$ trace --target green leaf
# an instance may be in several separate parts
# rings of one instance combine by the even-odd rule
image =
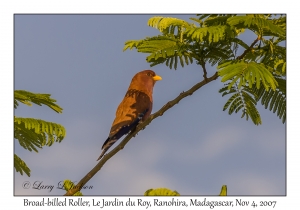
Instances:
[[[264,87],[268,90],[270,86],[275,91],[277,84],[278,86],[277,82],[274,77],[271,73],[264,65],[264,64],[253,62],[248,63],[242,60],[243,61],[230,61],[222,64],[218,66],[219,71],[218,69],[219,76],[223,77],[220,81],[225,82],[229,80],[233,80],[232,81],[228,87],[230,89],[233,84],[237,81],[239,80],[239,87],[244,86],[248,83],[251,87],[254,82],[254,80],[256,80],[256,84],[258,88],[260,87],[260,83],[263,83]]]
[[[22,176],[23,174],[24,173],[29,177],[30,177],[30,173],[31,171],[25,162],[15,154],[14,155],[14,167],[17,173],[18,171]]]
[[[156,28],[161,32],[174,34],[176,27],[178,31],[180,27],[188,28],[192,26],[187,22],[183,20],[176,18],[170,17],[166,17],[156,16],[158,17],[153,17],[148,20],[148,26],[150,26]]]
[[[254,87],[245,89],[249,92],[256,95],[255,99],[257,103],[258,102],[261,101],[261,104],[266,108],[264,109],[268,109],[274,113],[277,113],[277,116],[281,119],[284,124],[286,120],[286,80],[282,78],[275,78],[278,84],[276,88],[276,90],[272,90],[268,91],[263,87],[257,88],[255,85]]]
[[[223,185],[221,189],[221,191],[219,195],[222,196],[227,196],[227,185]]]
[[[185,33],[186,33],[187,37],[189,37],[193,40],[199,42],[208,41],[209,43],[214,42],[218,42],[227,38],[227,39],[232,37],[235,35],[234,34],[228,26],[224,25],[218,25],[216,26],[203,27],[191,28],[187,29]]]
[[[51,146],[55,142],[60,142],[65,138],[66,134],[65,128],[61,125],[56,123],[49,122],[42,120],[38,119],[28,118],[14,117],[14,138],[17,139],[22,147],[30,151],[38,152],[38,148],[41,148],[46,145]]]
[[[159,188],[155,189],[151,189],[147,190],[144,194],[144,196],[180,196],[180,195],[177,191],[173,191],[167,188]]]
[[[239,89],[235,86],[232,86],[228,91],[228,85],[230,84],[226,84],[225,87],[219,90],[220,93],[223,93],[222,96],[229,95],[227,94],[232,94],[230,98],[228,99],[223,108],[223,112],[224,111],[228,109],[229,116],[233,113],[236,113],[242,110],[242,114],[241,119],[245,116],[247,121],[250,118],[255,125],[258,125],[262,123],[260,115],[256,107],[257,102],[254,97],[256,97],[250,93],[249,92],[247,88],[243,88]]]
[[[284,29],[282,29],[282,27],[275,25],[272,20],[267,19],[264,17],[259,16],[255,15],[249,15],[247,16],[236,16],[228,18],[227,22],[230,26],[240,28],[246,28],[263,31],[264,30],[267,32],[271,32],[280,36],[286,36],[286,33]]]
[[[232,41],[233,42],[238,44],[244,48],[244,49],[248,49],[249,47],[247,44],[240,39],[238,38],[233,38]]]
[[[63,109],[55,103],[56,101],[56,100],[49,97],[51,96],[50,94],[46,94],[34,93],[28,91],[22,90],[15,90],[14,93],[14,108],[17,108],[18,104],[17,100],[18,101],[25,104],[29,106],[31,106],[31,102],[41,106],[41,105],[45,105],[49,107],[58,113],[62,113],[62,111]]]
[[[63,185],[65,190],[67,191],[74,188],[76,185],[70,180],[64,180],[64,184]],[[83,196],[83,194],[79,191],[78,191],[72,196]]]

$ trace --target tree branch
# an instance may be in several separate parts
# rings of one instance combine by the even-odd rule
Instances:
[[[193,94],[196,90],[200,89],[201,87],[218,78],[218,72],[216,72],[213,76],[203,80],[195,85],[187,91],[180,93],[180,95],[173,100],[170,101],[163,106],[160,110],[153,114],[148,117],[150,118],[147,119],[142,123],[137,126],[135,130],[131,132],[121,141],[119,145],[115,147],[112,151],[105,155],[93,169],[84,177],[83,177],[75,187],[67,191],[66,195],[64,196],[69,196],[74,194],[78,191],[97,173],[108,160],[118,152],[123,149],[130,139],[136,135],[140,130],[144,129],[147,125],[151,123],[151,121],[158,117],[163,115],[166,111],[178,103],[184,98],[188,96]]]
[[[202,60],[200,64],[203,69],[203,74],[204,72],[203,76],[206,82],[207,80],[207,71],[205,66],[205,62],[203,61]]]
[[[240,60],[243,59],[246,54],[253,49],[253,47],[261,38],[259,35],[253,42],[248,49],[247,49],[242,53],[244,54],[242,54],[236,58],[238,59],[236,60]]]

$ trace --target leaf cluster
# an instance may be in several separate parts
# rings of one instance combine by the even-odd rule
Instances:
[[[206,79],[206,64],[217,65],[217,70],[222,82],[226,83],[224,88],[219,91],[224,95],[231,95],[224,107],[224,110],[229,109],[229,114],[242,110],[242,117],[251,118],[255,125],[261,124],[260,116],[256,106],[258,101],[278,115],[278,117],[285,123],[285,108],[286,94],[282,92],[283,82],[279,85],[278,81],[285,81],[286,71],[286,15],[260,14],[248,14],[244,15],[224,14],[206,14],[190,18],[191,22],[172,17],[153,17],[149,19],[148,26],[158,29],[161,34],[140,40],[130,40],[125,43],[124,50],[135,48],[139,52],[148,54],[146,60],[152,66],[163,63],[171,69],[177,69],[179,63],[183,67],[194,62],[202,67]],[[246,32],[255,34],[256,38],[250,46],[244,42],[240,35]],[[243,54],[237,55],[239,49],[244,50]]]
[[[55,142],[60,142],[65,138],[66,134],[65,128],[61,125],[56,123],[50,122],[45,121],[40,119],[28,118],[14,117],[14,137],[24,149],[37,152],[44,146],[51,146]],[[14,90],[14,108],[18,107],[18,102],[31,106],[33,102],[38,105],[45,105],[49,107],[53,110],[58,113],[62,113],[62,108],[56,104],[56,100],[50,98],[50,94],[45,94],[33,93],[28,91],[20,90]],[[15,154],[14,159],[14,164],[16,171],[23,175],[24,172],[28,176],[30,176],[30,169],[22,159]]]
[[[231,61],[225,62],[218,66],[218,72],[222,79],[221,81],[224,82],[231,80],[230,84],[228,85],[228,89],[230,89],[234,84],[238,83],[238,88],[242,88],[240,87],[248,85],[251,89],[254,83],[256,86],[259,90],[261,83],[268,92],[269,88],[275,90],[277,85],[278,85],[277,82],[271,72],[267,69],[263,63],[250,62],[246,62],[243,60],[233,60],[235,61]]]
[[[173,191],[167,188],[159,188],[155,189],[151,189],[147,190],[144,194],[144,196],[180,196],[180,195],[177,191]]]
[[[251,89],[249,86],[242,86],[240,89],[237,85],[231,86],[231,83],[226,83],[223,88],[219,91],[223,96],[230,95],[230,97],[223,107],[223,111],[228,110],[228,114],[236,113],[242,109],[242,119],[245,115],[247,120],[250,118],[256,126],[262,123],[261,117],[256,107],[257,103],[260,101],[263,106],[267,109],[276,113],[278,117],[282,120],[282,123],[285,123],[286,119],[286,81],[287,80],[275,77],[276,84],[278,84],[275,89],[268,90],[263,86],[261,86],[253,85]]]
[[[155,189],[151,189],[147,190],[144,194],[144,196],[180,196],[180,195],[177,191],[173,191],[167,188],[159,188]],[[227,196],[227,185],[223,185],[220,192],[219,196]]]
[[[18,101],[29,106],[33,105],[31,103],[31,102],[40,106],[42,105],[46,105],[47,106],[53,110],[58,113],[62,113],[62,108],[55,103],[56,101],[56,100],[49,97],[51,96],[50,94],[46,94],[34,93],[28,91],[22,90],[15,90],[14,93],[14,108],[16,109],[19,104],[18,105]]]
[[[28,177],[30,177],[30,173],[31,171],[29,167],[27,165],[20,157],[15,154],[14,155],[14,165],[16,172],[19,172],[22,176],[24,172]]]
[[[47,122],[43,120],[31,118],[26,118],[14,117],[14,138],[18,140],[21,146],[25,149],[32,151],[38,152],[38,148],[42,148],[44,146],[51,146],[55,142],[61,142],[64,138],[66,134],[65,128],[62,125],[51,122]]]
[[[67,191],[74,188],[75,187],[76,187],[74,183],[70,180],[64,180],[63,186],[66,191]],[[84,195],[80,192],[82,191],[77,191],[73,196],[82,196]]]

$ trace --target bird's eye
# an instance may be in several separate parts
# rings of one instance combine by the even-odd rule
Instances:
[[[151,76],[151,73],[147,73],[147,76]]]

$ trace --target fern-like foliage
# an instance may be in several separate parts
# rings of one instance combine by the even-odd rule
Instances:
[[[200,14],[195,17],[190,18],[191,22],[171,17],[153,17],[149,19],[148,26],[158,29],[160,34],[156,36],[150,37],[140,40],[130,40],[125,42],[124,51],[128,49],[135,49],[139,52],[148,54],[146,61],[152,66],[164,63],[168,67],[176,70],[179,64],[183,67],[192,63],[195,63],[203,69],[204,75],[206,75],[206,65],[209,64],[212,66],[217,65],[217,70],[222,82],[230,82],[220,92],[224,94],[233,94],[224,106],[224,110],[229,109],[229,113],[237,112],[242,109],[243,111],[242,117],[251,118],[256,125],[261,124],[261,119],[256,107],[258,100],[275,112],[285,122],[285,94],[278,89],[278,81],[275,77],[285,80],[286,72],[286,49],[285,45],[286,37],[286,15],[258,14],[237,15],[231,14]],[[250,31],[257,36],[253,43],[249,45],[239,36],[246,31]],[[241,55],[236,55],[240,48],[244,51]],[[262,94],[260,98],[257,95],[259,89]],[[272,101],[269,105],[268,101]]]
[[[47,122],[43,120],[30,118],[26,118],[14,117],[14,138],[18,140],[21,146],[25,149],[32,151],[38,152],[38,148],[41,148],[46,145],[51,146],[55,142],[61,142],[64,138],[66,134],[65,128],[62,125],[50,122]]]
[[[224,88],[220,89],[219,92],[223,94],[221,95],[224,96],[230,94],[231,94],[231,96],[225,104],[223,108],[223,112],[224,111],[228,109],[229,116],[233,113],[236,113],[242,110],[242,119],[245,115],[246,116],[246,120],[251,119],[255,125],[263,124],[259,113],[256,107],[257,102],[251,93],[250,93],[245,89],[244,88],[240,89],[236,86],[238,85],[232,86],[228,91],[228,86],[231,84],[226,84]]]
[[[64,180],[63,186],[66,191],[67,191],[74,188],[76,185],[70,180]],[[83,196],[83,194],[79,191],[78,191],[72,196]]]
[[[274,77],[277,84],[276,89],[267,91],[264,85],[257,89],[257,85],[253,85],[251,88],[248,86],[243,86],[242,88],[238,88],[236,84],[228,89],[231,83],[225,84],[224,88],[220,89],[219,93],[222,93],[222,96],[231,95],[230,97],[224,106],[223,111],[227,109],[229,114],[236,113],[242,110],[242,117],[246,116],[247,121],[249,117],[250,117],[254,124],[257,125],[261,124],[262,122],[260,115],[256,107],[257,103],[260,101],[263,106],[268,109],[274,113],[276,112],[277,116],[282,120],[282,123],[285,123],[286,119],[286,80],[278,77]]]
[[[180,196],[180,195],[177,191],[173,191],[167,188],[159,188],[155,189],[151,189],[147,190],[144,194],[144,196]]]
[[[222,196],[227,196],[227,185],[223,185],[222,187],[219,195]]]
[[[196,60],[198,64],[208,62],[213,65],[219,62],[234,57],[230,48],[230,44],[224,44],[223,40],[227,37],[223,35],[223,30],[218,26],[213,26],[209,28],[199,28],[194,24],[177,18],[163,17],[154,17],[149,19],[148,24],[150,26],[159,29],[162,35],[152,37],[148,37],[142,40],[130,40],[125,43],[124,50],[136,48],[138,52],[151,54],[146,59],[150,64],[152,66],[159,64],[164,63],[171,69],[177,69],[178,63],[183,67],[191,63]],[[229,31],[228,34],[236,34],[234,32]],[[227,26],[227,31],[230,30]],[[203,43],[199,43],[203,41]]]
[[[276,113],[278,117],[282,120],[282,123],[285,123],[286,119],[286,80],[281,78],[276,78],[278,85],[276,89],[277,90],[273,90],[267,91],[262,87],[259,88],[259,89],[254,86],[251,90],[249,87],[248,91],[252,93],[255,97],[256,102],[261,101],[261,104],[266,108],[264,109],[268,109],[274,113]]]
[[[174,35],[177,31],[177,35],[182,33],[184,29],[189,28],[195,26],[183,20],[177,18],[169,17],[164,17],[158,16],[160,17],[153,17],[148,20],[148,26],[152,27],[157,29],[164,34],[172,34]]]
[[[184,62],[187,65],[193,62],[192,56],[191,58],[190,54],[189,47],[186,43],[181,43],[176,39],[174,35],[168,36],[158,36],[139,41],[134,40],[128,41],[125,44],[124,51],[128,48],[132,49],[134,47],[138,48],[138,52],[147,53],[151,54],[146,58],[147,62],[151,63],[150,66],[153,66],[162,63],[166,62],[167,66],[171,67],[177,68],[178,61],[180,61],[181,66],[184,66]]]
[[[278,45],[284,41],[284,40],[280,38],[271,38],[273,39],[266,40],[264,39],[262,40],[263,46],[255,48],[255,54],[257,54],[257,56],[255,59],[269,67],[276,75],[281,76],[285,76],[286,74],[286,47]]]
[[[15,154],[14,155],[14,165],[16,172],[19,172],[22,176],[24,172],[29,178],[30,174],[30,170],[31,171],[24,161]]]
[[[218,26],[213,26],[198,28],[192,28],[187,30],[187,36],[191,38],[192,40],[200,42],[208,41],[208,43],[215,42],[219,42],[220,40],[224,40],[229,38],[233,38],[236,34],[231,28],[226,25],[216,25]]]
[[[28,91],[22,90],[15,90],[14,93],[14,108],[17,108],[18,104],[19,106],[18,101],[29,106],[33,105],[30,102],[34,103],[41,106],[41,105],[45,105],[49,107],[58,113],[62,113],[62,108],[55,103],[56,101],[56,100],[49,97],[51,96],[50,94],[46,94],[34,93]]]
[[[218,66],[219,71],[218,69],[219,76],[223,77],[222,78],[221,82],[225,82],[229,80],[232,80],[228,87],[229,90],[232,86],[232,85],[239,81],[238,88],[239,88],[246,85],[247,84],[251,88],[254,82],[259,90],[261,83],[263,84],[265,89],[268,91],[271,86],[271,89],[275,90],[277,85],[277,82],[271,72],[266,68],[264,64],[260,63],[253,62],[249,62],[249,63],[242,60],[243,61],[229,61],[222,64]]]
[[[151,189],[147,190],[144,194],[144,196],[180,196],[180,195],[177,191],[173,191],[167,188],[159,188],[155,189]],[[221,191],[219,195],[222,196],[227,196],[227,185],[223,185],[221,189]]]
[[[245,28],[256,32],[262,36],[280,36],[284,37],[286,32],[285,31],[281,26],[274,24],[273,20],[268,18],[271,16],[265,15],[247,15],[243,16],[236,16],[228,18],[227,23],[231,26],[238,28],[236,29]]]
[[[66,134],[65,128],[61,125],[56,123],[46,121],[39,119],[28,118],[14,117],[14,137],[24,149],[37,152],[44,146],[51,146],[55,142],[61,142],[64,138]],[[20,90],[15,90],[14,93],[14,108],[17,108],[18,104],[18,101],[22,103],[31,106],[33,102],[38,105],[45,105],[49,107],[53,110],[58,113],[62,113],[62,108],[55,103],[57,100],[50,98],[50,94],[45,94],[33,93],[28,91]],[[14,166],[16,171],[23,175],[23,171],[27,176],[30,176],[30,169],[22,159],[15,155],[14,160]]]

